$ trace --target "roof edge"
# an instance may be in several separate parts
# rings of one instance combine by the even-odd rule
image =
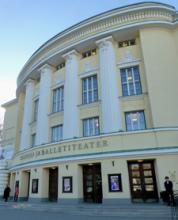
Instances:
[[[9,107],[9,106],[14,104],[18,102],[18,99],[16,98],[14,99],[13,99],[1,105],[1,107],[5,108]]]

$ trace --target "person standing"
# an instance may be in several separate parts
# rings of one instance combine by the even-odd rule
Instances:
[[[15,188],[14,201],[17,202],[19,193],[19,188],[18,184]]]
[[[164,184],[167,196],[167,203],[169,207],[171,203],[172,200],[174,206],[174,203],[175,205],[173,190],[173,184],[171,180],[170,182],[168,175],[167,177],[166,175]]]
[[[10,193],[11,190],[9,186],[7,185],[5,189],[4,190],[4,201],[7,202],[9,197]]]

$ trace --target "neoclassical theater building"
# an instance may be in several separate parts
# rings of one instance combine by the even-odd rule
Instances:
[[[2,145],[4,149],[10,146],[15,150],[12,159],[6,161],[7,165],[1,167],[4,172],[0,181],[1,185],[8,181],[14,194],[15,185],[19,185],[19,199],[32,202],[49,201],[55,201],[61,204],[94,203],[113,204],[136,202],[151,202],[160,201],[160,193],[164,188],[164,177],[169,176],[174,185],[174,189],[178,191],[178,14],[175,8],[169,5],[159,3],[145,2],[114,9],[87,19],[63,31],[47,41],[33,54],[24,66],[17,79],[16,99],[2,105],[6,110],[4,125]]]

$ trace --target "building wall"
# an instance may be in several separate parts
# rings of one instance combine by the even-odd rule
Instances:
[[[11,175],[11,187],[18,180],[20,184],[20,198],[41,201],[49,200],[49,170],[58,167],[58,201],[62,203],[77,202],[83,201],[84,194],[83,171],[83,165],[90,164],[101,164],[103,203],[113,200],[130,201],[132,197],[128,169],[128,161],[142,161],[153,160],[156,177],[158,193],[164,189],[163,182],[165,176],[169,175],[174,184],[174,188],[178,189],[177,157],[178,147],[178,119],[177,115],[178,103],[177,99],[178,89],[177,85],[178,79],[178,30],[175,18],[176,12],[173,8],[163,4],[155,3],[143,3],[136,5],[130,6],[103,14],[75,26],[58,35],[39,49],[29,60],[18,77],[17,103],[13,105],[6,105],[6,115],[4,129],[4,144],[11,138],[15,144],[16,154],[9,164]],[[139,66],[140,78],[142,93],[138,95],[127,96],[123,95],[120,69]],[[98,101],[86,105],[82,104],[82,80],[87,76],[97,75],[98,91]],[[144,130],[127,131],[125,113],[144,110],[146,127]],[[83,119],[89,118],[99,116],[100,134],[92,137],[83,137]],[[52,109],[53,97],[53,90],[64,85],[64,101],[66,106],[70,102],[70,108],[54,113]],[[121,173],[123,190],[117,193],[109,192],[108,174]],[[69,134],[61,141],[51,144],[51,128],[62,124],[65,128],[65,132]],[[73,180],[73,193],[64,193],[62,188],[64,176],[71,176]],[[24,117],[26,117],[30,146],[22,146],[23,125]],[[120,48],[118,44],[122,41],[136,39],[136,44]],[[39,104],[38,117],[35,122],[34,117],[35,103],[36,99],[43,100]],[[38,179],[38,193],[32,193],[32,179]],[[83,58],[82,54],[91,49],[96,49],[96,54]],[[115,96],[117,90],[117,96],[107,107],[105,100],[110,101],[112,97],[105,93],[105,86],[107,91]],[[33,148],[31,138],[33,134],[39,135],[37,144]],[[113,132],[105,132],[107,129],[108,118],[114,121],[108,124]],[[27,85],[30,78],[30,95],[28,95]],[[58,68],[60,63],[65,63],[66,67]],[[118,114],[122,120],[119,126],[119,120]],[[24,113],[31,109],[29,114]],[[77,129],[72,130],[75,124]],[[29,106],[24,105],[29,102]],[[113,120],[114,116],[118,120]],[[68,127],[70,132],[66,132]]]
[[[107,201],[116,201],[117,204],[120,200],[121,202],[127,201],[127,202],[131,201],[131,196],[129,180],[128,167],[127,162],[130,161],[146,160],[150,159],[154,160],[154,164],[155,168],[158,192],[158,196],[160,196],[159,193],[164,190],[164,177],[168,175],[173,182],[174,186],[174,190],[178,190],[178,173],[175,167],[177,167],[178,163],[177,158],[178,154],[174,154],[176,155],[138,156],[126,157],[122,158],[116,157],[106,159],[90,160],[89,163],[101,163],[102,180],[103,202],[107,203]],[[77,161],[73,162],[60,163],[54,163],[50,166],[46,167],[38,167],[29,169],[30,175],[30,184],[32,183],[32,179],[38,179],[39,183],[38,188],[38,193],[36,194],[32,193],[30,185],[29,196],[32,201],[44,201],[48,200],[49,180],[49,167],[57,166],[59,174],[58,179],[58,199],[59,203],[67,202],[68,204],[72,202],[79,202],[83,201],[83,179],[82,166],[88,163],[88,161]],[[122,186],[122,191],[113,193],[114,192],[109,192],[108,174],[121,174]],[[20,198],[26,197],[27,193],[27,188],[28,184],[27,179],[27,174],[23,169],[19,171],[19,181],[24,184],[20,188]],[[72,193],[65,193],[62,191],[63,187],[62,179],[71,175],[73,182],[73,188]],[[164,164],[169,164],[169,166],[165,167]],[[66,165],[69,167],[66,170]]]
[[[125,121],[125,112],[141,110],[143,109],[145,112],[145,116],[147,128],[153,128],[152,119],[152,114],[151,116],[149,101],[147,89],[147,85],[144,67],[144,60],[143,60],[141,48],[139,36],[137,36],[136,40],[136,44],[137,45],[123,48],[118,48],[118,43],[116,40],[114,43],[115,52],[116,60],[116,72],[118,88],[118,98],[120,101],[120,107],[122,119],[122,130],[126,130]],[[79,59],[79,63],[78,86],[78,100],[77,104],[79,113],[79,121],[78,121],[80,133],[80,137],[83,136],[82,125],[82,119],[99,116],[100,122],[100,128],[101,134],[103,130],[102,126],[101,99],[101,86],[99,64],[99,52],[97,48],[97,52],[95,56],[88,57],[83,59]],[[142,94],[138,96],[134,96],[122,97],[122,86],[121,82],[120,69],[125,62],[125,58],[127,54],[131,55],[134,60],[138,60],[141,82],[142,90]],[[51,134],[51,127],[57,125],[64,123],[63,112],[52,113],[53,88],[54,89],[64,84],[64,90],[65,88],[65,68],[61,69],[56,71],[52,74],[51,89],[48,110],[48,120],[49,118],[48,127],[48,142],[50,142]],[[98,84],[98,102],[86,105],[82,105],[82,78],[92,74],[97,74]],[[39,97],[39,82],[34,88],[33,101]],[[31,134],[36,133],[36,122],[33,121],[33,113],[32,113]],[[135,65],[131,62],[125,66],[127,67]],[[93,68],[89,71],[85,68]],[[21,118],[23,115],[21,113]]]
[[[140,35],[143,54],[145,66],[147,81],[149,97],[153,119],[153,123],[154,127],[177,126],[178,122],[177,114],[178,102],[176,97],[177,91],[177,86],[178,76],[177,72],[178,66],[177,60],[178,56],[176,45],[178,40],[175,36],[173,31],[169,29],[157,28],[151,28],[149,29],[144,29],[140,30]]]

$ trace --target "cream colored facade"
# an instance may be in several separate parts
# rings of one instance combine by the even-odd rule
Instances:
[[[15,153],[12,159],[8,163],[8,169],[10,176],[10,184],[13,195],[16,182],[19,181],[19,198],[34,201],[56,200],[60,203],[96,202],[109,203],[128,202],[138,200],[159,200],[159,194],[164,188],[164,177],[169,175],[174,185],[174,189],[178,190],[178,123],[178,102],[177,98],[178,90],[177,84],[178,80],[178,15],[172,6],[158,3],[140,3],[109,11],[86,20],[70,28],[55,36],[43,45],[36,51],[25,65],[18,77],[17,99],[9,104],[5,104],[6,112],[4,124],[4,131],[3,146],[6,147],[10,143],[14,145]],[[139,82],[141,87],[140,94],[124,95],[121,72],[133,70],[136,66],[139,71]],[[98,97],[95,101],[84,104],[82,98],[84,80],[92,76],[97,76],[97,91]],[[87,137],[84,136],[84,119],[99,118],[99,134]],[[128,130],[127,114],[143,114],[139,112],[144,112],[144,128]],[[64,110],[55,112],[53,109],[54,99],[54,89],[64,87]],[[63,139],[52,144],[52,128],[59,125],[63,125]],[[116,178],[119,187],[115,190],[111,188],[112,178]],[[35,103],[38,99],[38,109],[36,121],[34,119]],[[93,177],[92,188],[87,188],[89,175]],[[69,191],[65,190],[65,184],[72,180]],[[151,166],[150,170],[146,170],[153,173],[147,176],[144,168]],[[92,189],[95,194],[100,193],[100,198],[93,198]],[[35,135],[36,145],[32,146],[32,135]],[[138,119],[132,118],[130,123],[134,124]],[[65,63],[64,68],[57,68],[61,63]],[[93,51],[94,48],[96,51],[85,56],[87,51]],[[128,75],[126,88],[130,88]],[[97,184],[101,187],[99,193],[96,189]],[[55,186],[51,183],[54,177]],[[97,175],[101,176],[98,183]],[[133,87],[137,87],[135,80]],[[131,168],[135,166],[135,173]],[[135,42],[130,45],[131,39]],[[57,170],[55,175],[52,170]]]

